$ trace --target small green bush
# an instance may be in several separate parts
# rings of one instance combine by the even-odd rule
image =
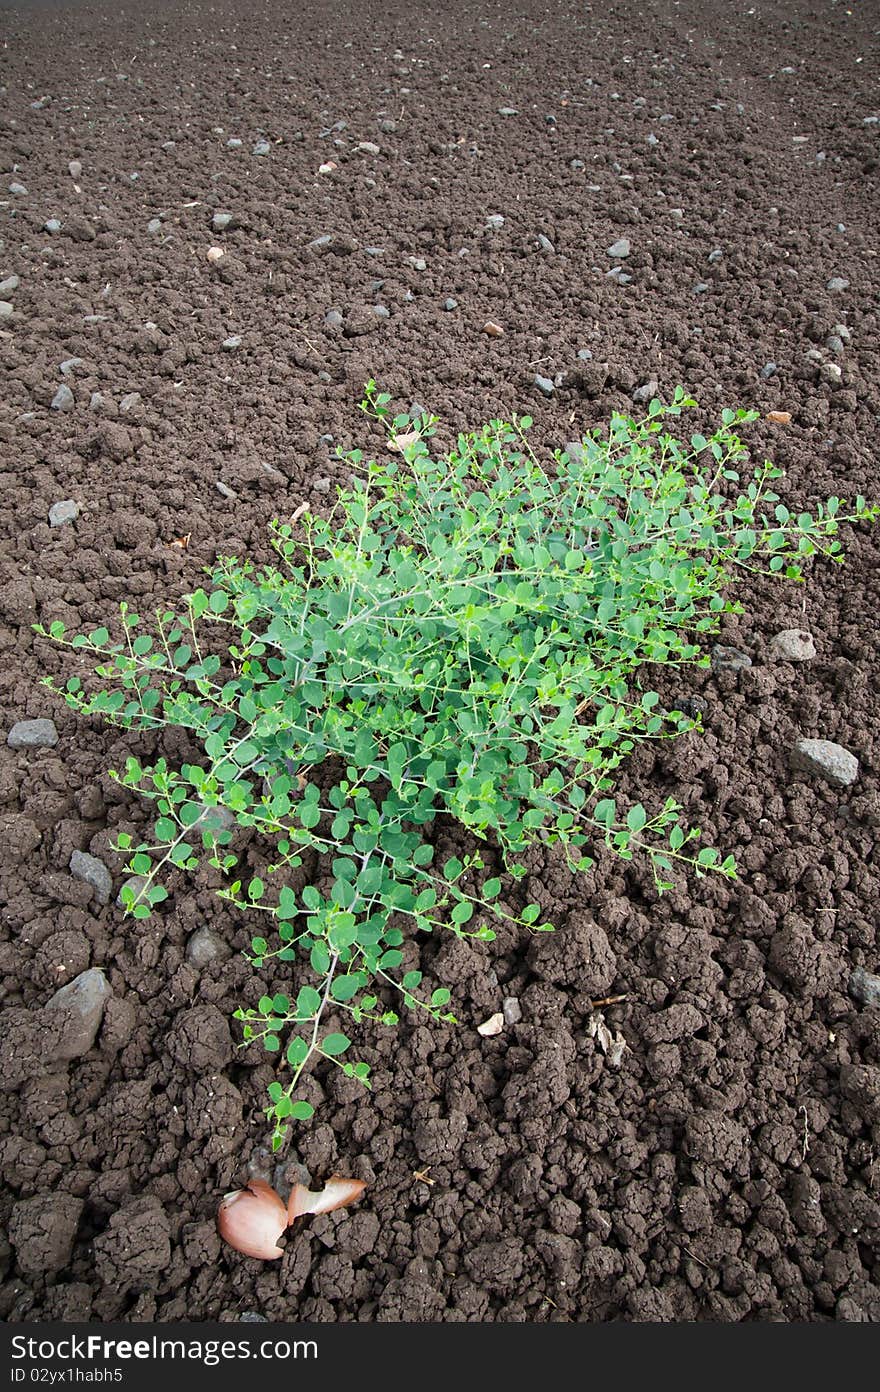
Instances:
[[[158,613],[151,634],[124,604],[120,643],[103,628],[68,641],[103,658],[96,670],[113,688],[88,694],[74,677],[65,686],[69,705],[127,728],[182,727],[198,740],[205,758],[177,769],[129,760],[118,781],[155,801],[158,815],[149,845],[117,839],[144,887],[127,895],[127,909],[139,919],[167,895],[156,876],[167,866],[193,869],[200,844],[228,877],[238,864],[216,806],[275,845],[267,879],[229,882],[221,897],[266,922],[250,943],[253,964],[301,962],[300,984],[237,1012],[245,1038],[284,1053],[290,1071],[269,1088],[276,1148],[292,1119],[310,1118],[313,1108],[296,1092],[304,1069],[319,1055],[369,1086],[368,1065],[348,1059],[349,1037],[321,1031],[328,1004],[354,1019],[396,1023],[386,988],[395,987],[405,1005],[449,1021],[447,989],[422,992],[419,971],[402,972],[404,931],[491,940],[493,918],[549,930],[535,903],[515,914],[500,905],[501,878],[484,879],[477,894],[462,887],[467,872],[484,868],[479,855],[437,863],[427,832],[446,815],[495,847],[514,880],[526,873],[516,857],[538,836],[559,844],[574,868],[589,867],[588,846],[598,838],[625,860],[644,852],[662,889],[676,864],[731,877],[735,865],[680,824],[678,804],[617,808],[614,771],[639,741],[675,735],[693,724],[639,683],[648,664],[706,663],[698,645],[735,606],[723,595],[733,571],[764,569],[798,580],[804,560],[818,552],[839,561],[840,500],[832,498],[813,515],[792,516],[771,488],[781,472],[766,462],[744,483],[736,470],[746,453],[733,427],[757,418],[753,412],[727,410],[715,435],[677,442],[664,423],[692,403],[679,388],[669,407],[655,400],[641,422],[619,415],[572,450],[541,462],[527,444],[528,419],[491,422],[436,458],[430,447],[436,419],[391,418],[388,399],[369,382],[362,408],[385,424],[398,453],[378,462],[349,452],[354,478],[327,520],[304,515],[300,536],[289,525],[274,524],[275,569],[223,558],[205,588],[185,598],[183,614]],[[294,891],[288,881],[307,847],[320,854],[332,889]],[[847,519],[874,516],[861,497]],[[58,622],[47,635],[68,643]]]

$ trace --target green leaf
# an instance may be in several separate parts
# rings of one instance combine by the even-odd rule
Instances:
[[[321,1043],[321,1049],[324,1054],[334,1057],[341,1055],[350,1047],[351,1041],[345,1034],[339,1033],[332,1033],[324,1037]]]
[[[303,986],[298,993],[296,1001],[296,1014],[301,1018],[311,1018],[315,1016],[321,1007],[321,996],[318,991],[309,986]]]

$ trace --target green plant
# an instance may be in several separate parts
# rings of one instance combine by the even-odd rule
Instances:
[[[680,444],[664,425],[694,403],[679,388],[671,406],[653,400],[643,421],[614,414],[607,435],[594,431],[574,450],[541,463],[527,444],[528,419],[492,422],[437,457],[429,447],[436,419],[391,418],[388,399],[369,382],[362,408],[387,427],[398,455],[377,462],[349,452],[354,477],[327,520],[305,515],[299,537],[288,524],[272,529],[278,566],[259,569],[233,558],[218,562],[210,586],[186,597],[182,614],[158,613],[153,633],[123,604],[119,643],[104,628],[70,639],[53,623],[47,636],[101,655],[96,674],[114,687],[87,694],[76,677],[65,685],[69,705],[128,728],[183,727],[200,742],[205,759],[173,770],[162,758],[150,768],[131,757],[116,778],[158,804],[153,839],[137,847],[118,837],[143,887],[127,893],[127,908],[139,919],[167,895],[155,876],[166,867],[194,868],[199,842],[227,876],[236,870],[231,831],[209,817],[216,806],[275,845],[267,877],[227,883],[221,897],[267,922],[250,944],[254,966],[304,959],[305,983],[237,1011],[245,1038],[285,1053],[291,1076],[269,1088],[276,1147],[291,1120],[313,1114],[296,1087],[309,1062],[320,1055],[369,1086],[367,1064],[348,1059],[349,1037],[321,1031],[327,1004],[356,1021],[397,1022],[385,989],[394,986],[406,1006],[452,1021],[445,987],[423,992],[419,971],[402,972],[404,933],[449,929],[460,937],[491,940],[493,918],[546,930],[536,903],[515,911],[502,905],[500,876],[466,889],[465,876],[484,867],[479,853],[437,865],[428,833],[438,817],[450,816],[495,848],[513,881],[526,873],[517,858],[536,836],[558,843],[574,868],[590,866],[586,848],[597,837],[625,859],[643,850],[663,889],[675,864],[733,877],[734,865],[680,824],[677,803],[617,809],[614,772],[638,741],[673,735],[693,724],[638,683],[646,664],[706,663],[698,645],[736,605],[723,596],[732,570],[762,568],[800,580],[803,560],[817,552],[839,561],[839,499],[794,518],[770,488],[781,473],[767,462],[743,485],[736,467],[747,455],[734,429],[756,413],[725,411],[717,433]],[[288,883],[307,849],[319,853],[329,891]],[[859,498],[850,518],[875,515]]]

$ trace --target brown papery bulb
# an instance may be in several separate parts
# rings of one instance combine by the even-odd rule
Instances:
[[[298,1217],[308,1214],[317,1215],[347,1206],[358,1199],[366,1186],[364,1181],[332,1176],[322,1191],[312,1191],[299,1184],[292,1188],[288,1204],[288,1217],[290,1224]]]
[[[289,1225],[287,1210],[278,1194],[263,1180],[251,1179],[246,1188],[226,1195],[219,1206],[217,1224],[220,1235],[227,1244],[244,1255],[265,1260],[273,1260],[283,1256],[283,1249],[276,1244]]]

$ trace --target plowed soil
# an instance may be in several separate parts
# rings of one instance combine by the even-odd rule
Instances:
[[[193,589],[218,553],[268,558],[267,521],[326,504],[345,473],[334,447],[381,447],[356,405],[371,375],[406,409],[419,402],[454,431],[512,411],[534,415],[536,443],[559,445],[604,420],[654,378],[663,397],[680,383],[701,402],[689,430],[713,422],[724,405],[758,408],[749,444],[788,471],[782,493],[792,509],[831,494],[878,496],[878,16],[866,2],[520,4],[166,3],[137,4],[4,7],[0,128],[0,278],[19,276],[0,327],[0,637],[3,1038],[0,1213],[12,1242],[2,1244],[0,1314],[9,1320],[605,1321],[880,1320],[880,1014],[848,993],[853,967],[878,971],[877,531],[846,529],[847,566],[815,565],[805,586],[742,584],[745,613],[724,635],[753,659],[744,671],[658,674],[659,690],[704,702],[704,730],[632,760],[621,791],[647,800],[676,795],[709,842],[738,857],[738,882],[698,881],[659,900],[643,867],[599,854],[595,870],[577,879],[542,846],[521,889],[560,925],[556,937],[415,944],[412,963],[452,988],[460,1028],[410,1021],[358,1045],[375,1072],[373,1094],[319,1068],[310,1084],[318,1109],[282,1168],[359,1175],[370,1186],[356,1209],[302,1223],[279,1263],[261,1264],[220,1247],[213,1220],[220,1195],[271,1164],[265,1156],[268,1055],[239,1051],[232,1010],[288,983],[243,961],[250,928],[216,899],[210,873],[169,883],[173,894],[146,926],[125,920],[115,901],[123,869],[109,842],[143,826],[148,811],[106,777],[132,750],[175,757],[175,747],[74,718],[38,682],[70,675],[71,656],[32,634],[35,621],[91,628],[126,598],[144,613]],[[104,968],[114,993],[94,1048],[66,1064],[46,1061],[35,1024],[50,993],[91,965]],[[798,736],[834,739],[859,757],[859,779],[844,791],[790,771],[787,750]],[[603,1014],[629,1047],[615,1070],[588,1029],[593,999],[626,996]],[[16,752],[4,740],[15,721],[46,716],[58,723],[56,747]],[[808,629],[818,653],[807,665],[771,661],[767,642],[782,628]],[[115,878],[107,905],[68,870],[74,849],[101,857]],[[231,952],[201,970],[185,955],[188,938],[207,924]],[[523,1018],[487,1040],[474,1027],[515,996]],[[51,528],[48,509],[63,499],[78,505],[76,521]],[[259,864],[265,848],[244,843],[243,863]],[[606,250],[624,236],[632,251],[617,261]]]

